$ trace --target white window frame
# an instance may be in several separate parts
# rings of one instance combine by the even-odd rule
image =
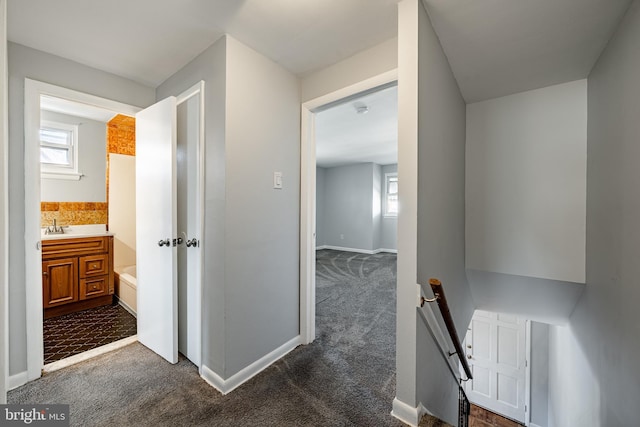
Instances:
[[[78,145],[78,125],[51,121],[41,120],[41,128],[53,129],[57,129],[70,132],[71,138],[70,146],[69,150],[71,158],[71,165],[67,166],[63,165],[54,165],[41,162],[41,177],[47,179],[80,180],[81,175],[78,171],[79,166]],[[43,146],[42,141],[39,146]]]
[[[383,216],[386,218],[397,218],[398,214],[397,212],[388,212],[388,195],[389,179],[393,177],[397,178],[398,175],[396,171],[391,173],[385,173],[384,177],[383,209]]]

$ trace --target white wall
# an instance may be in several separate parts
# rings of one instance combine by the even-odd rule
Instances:
[[[83,175],[80,180],[41,179],[41,200],[56,202],[106,202],[106,123],[74,116],[42,110],[41,115],[41,120],[45,120],[74,125],[78,125],[78,172]]]
[[[153,103],[155,96],[154,90],[124,78],[20,45],[9,43],[8,48],[9,83],[9,180],[11,184],[9,191],[9,281],[11,285],[9,291],[9,362],[11,375],[26,371],[26,352],[25,307],[25,268],[24,255],[25,251],[24,198],[24,85],[25,77],[137,106],[144,107]]]
[[[135,170],[136,160],[135,156],[110,153],[109,158],[109,231],[115,233],[114,240],[114,267],[136,265],[136,215]]]
[[[383,215],[381,219],[381,240],[380,247],[386,249],[397,250],[397,234],[398,222],[397,217],[389,217]],[[392,165],[386,165],[382,166],[381,175],[381,194],[384,199],[385,184],[385,174],[390,173],[397,173],[397,163]]]
[[[585,426],[594,425],[613,427],[629,426],[638,424],[637,410],[640,393],[640,370],[637,365],[640,352],[640,323],[638,319],[640,256],[640,194],[638,190],[640,171],[638,164],[640,157],[640,122],[639,118],[640,80],[640,2],[634,1],[588,78],[588,127],[586,285],[585,293],[570,318],[571,330],[575,338],[575,347],[581,350],[594,375],[593,381],[582,385],[577,384],[574,390],[583,408],[599,408],[592,421],[585,421]],[[555,408],[563,412],[561,420],[573,420],[580,416],[579,407],[562,407],[562,400],[556,400]],[[569,373],[562,372],[557,381],[569,381],[573,379]]]
[[[466,267],[471,269],[574,282],[584,282],[585,273],[586,173],[587,80],[581,80],[467,105],[466,189]]]
[[[403,0],[399,6],[399,81],[399,160],[398,167],[400,206],[398,226],[397,380],[397,401],[416,408],[420,403],[439,418],[451,423],[457,419],[457,400],[458,386],[423,322],[416,314],[417,297],[416,283],[427,283],[430,276],[442,279],[456,327],[463,337],[473,313],[473,304],[465,273],[464,259],[465,125],[465,104],[447,60],[422,3],[417,0]],[[394,412],[402,405],[394,403]]]

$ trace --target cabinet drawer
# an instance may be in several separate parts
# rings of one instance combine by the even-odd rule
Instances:
[[[100,277],[90,278],[80,280],[80,300],[85,300],[90,298],[108,295],[108,276],[104,276]]]
[[[68,238],[60,239],[42,240],[42,256],[43,260],[62,257],[60,256],[80,256],[88,254],[107,253],[109,248],[109,237],[91,237],[89,238]]]
[[[88,277],[99,276],[108,274],[109,268],[109,258],[107,254],[99,254],[101,255],[84,256],[79,258],[80,278],[84,278]]]

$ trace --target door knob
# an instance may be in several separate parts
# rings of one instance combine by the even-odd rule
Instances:
[[[194,247],[198,246],[199,243],[197,239],[195,238],[191,239],[186,241],[186,246],[189,247]]]
[[[161,240],[158,242],[158,246],[162,247],[165,246],[170,246],[171,244],[170,238],[169,240],[168,238],[165,240]]]

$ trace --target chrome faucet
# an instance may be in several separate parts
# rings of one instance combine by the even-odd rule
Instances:
[[[64,234],[64,229],[62,226],[58,227],[57,225],[57,221],[54,217],[53,222],[53,226],[46,227],[45,234]]]

